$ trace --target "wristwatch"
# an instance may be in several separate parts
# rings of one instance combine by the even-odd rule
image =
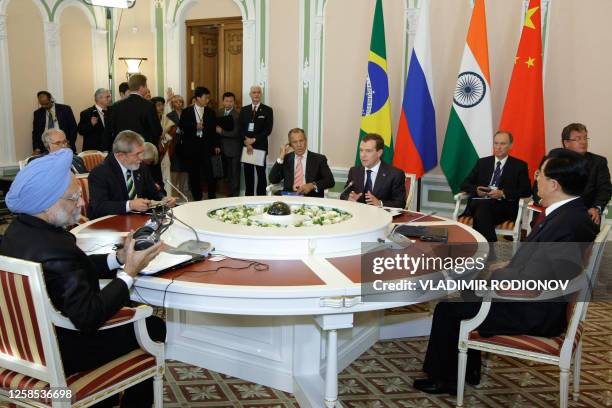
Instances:
[[[277,163],[282,165],[284,161],[283,159],[279,158],[278,157],[276,161]]]
[[[318,192],[318,187],[316,183],[317,182],[312,182],[312,184],[314,187],[314,191],[318,193],[319,191]]]

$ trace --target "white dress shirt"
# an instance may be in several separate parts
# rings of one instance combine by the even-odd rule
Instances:
[[[570,202],[578,198],[579,197],[572,197],[570,198],[565,200],[559,201],[545,208],[545,214],[547,218],[552,212],[553,212],[557,209],[565,204]]]
[[[381,164],[380,160],[375,166],[370,169],[366,167],[364,169],[364,182],[363,186],[365,189],[365,184],[367,181],[367,170],[373,170],[372,171],[371,176],[370,176],[372,184],[372,192],[373,192],[377,176]]]

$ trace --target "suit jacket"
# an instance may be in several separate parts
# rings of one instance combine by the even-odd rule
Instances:
[[[105,125],[110,119],[108,109],[105,114],[104,124],[95,105],[83,110],[80,114],[80,119],[78,125],[78,131],[83,137],[83,151],[88,150],[97,150],[102,151],[107,150],[108,146],[105,139]],[[97,117],[98,121],[96,125],[92,127],[91,120],[92,117]]]
[[[120,100],[113,104],[109,114],[110,119],[106,126],[107,140],[108,144],[112,147],[113,142],[118,133],[124,130],[131,130],[141,135],[146,141],[158,146],[159,140],[162,134],[162,129],[161,124],[154,106],[151,102],[136,94],[130,94],[127,98]]]
[[[602,213],[611,199],[612,193],[612,187],[610,179],[610,173],[606,158],[599,155],[588,152],[584,156],[587,162],[589,174],[585,188],[581,196],[587,208],[599,208]],[[533,196],[534,202],[539,203],[540,199],[537,189],[537,183],[534,182],[533,191]]]
[[[41,263],[47,291],[51,301],[56,308],[69,318],[78,329],[85,332],[95,331],[129,301],[129,292],[125,282],[115,278],[115,271],[109,271],[105,255],[92,255],[88,256],[77,247],[75,236],[62,228],[56,227],[36,217],[20,214],[9,226],[0,245],[0,253],[3,255]],[[61,345],[66,332],[70,331],[57,328],[57,334]],[[101,290],[99,284],[101,278],[113,279]]]
[[[88,173],[88,171],[83,160],[80,156],[76,155],[73,154],[72,164],[71,171],[75,174],[84,174]],[[28,164],[34,160],[44,156],[46,154],[41,154],[43,155],[32,156],[28,159],[26,164]]]
[[[221,147],[220,137],[216,132],[216,116],[212,109],[205,107],[202,120],[203,124],[203,134],[202,138],[197,138],[197,126],[196,115],[194,106],[189,106],[183,110],[180,120],[179,125],[183,133],[183,138],[184,150],[187,157],[196,158],[201,154],[210,155],[215,147]]]
[[[306,196],[314,197],[323,197],[325,189],[332,188],[335,184],[333,175],[327,163],[327,159],[324,155],[309,151],[308,150],[305,173],[305,177],[306,183],[315,182],[317,185],[318,192],[313,191]],[[279,183],[284,179],[284,191],[293,191],[294,174],[295,164],[295,151],[286,155],[282,164],[275,162],[269,174],[269,181],[272,183]]]
[[[230,114],[233,120],[233,130],[223,130],[221,134],[221,145],[224,154],[229,157],[236,157],[241,155],[243,145],[243,138],[241,134],[239,122],[239,114],[235,109],[231,109]],[[217,117],[223,117],[225,112],[225,108],[217,109]]]
[[[547,216],[543,222],[531,232],[512,259],[508,267],[495,271],[491,279],[543,280],[572,279],[582,271],[583,258],[586,250],[597,234],[597,228],[592,224],[581,197],[561,206]],[[482,335],[505,334],[525,334],[551,336],[560,334],[566,328],[566,310],[567,304],[563,298],[544,302],[494,302],[491,312],[479,330]]]
[[[54,106],[59,128],[64,132],[72,150],[76,152],[77,125],[71,107],[66,105],[55,103]],[[47,110],[42,107],[34,111],[33,118],[32,144],[33,150],[38,149],[42,152],[46,152],[47,150],[42,142],[41,136],[47,128],[48,118]]]
[[[109,153],[105,160],[91,171],[88,176],[90,197],[90,202],[87,214],[92,219],[108,215],[125,214],[128,197],[127,185],[121,168],[113,153]],[[150,173],[145,165],[141,164],[140,169],[133,172],[133,176],[137,197],[155,200],[161,200],[164,195],[163,189],[158,191]]]
[[[523,197],[529,197],[531,193],[527,164],[523,161],[508,155],[506,163],[503,168],[499,183],[497,187],[505,192],[506,200],[513,201],[517,201]],[[466,192],[471,196],[477,196],[476,189],[479,186],[489,186],[491,180],[494,172],[495,162],[495,156],[489,156],[484,158],[479,159],[471,172],[461,185],[461,189]]]
[[[404,208],[406,204],[405,173],[399,169],[381,161],[378,173],[373,187],[372,194],[383,202],[384,206],[389,207]],[[346,191],[341,194],[340,199],[347,200],[350,192],[362,193],[365,185],[365,170],[363,166],[359,166],[350,168],[345,187]],[[347,189],[348,184],[352,181],[353,185]]]
[[[252,104],[242,107],[239,116],[239,120],[241,135],[243,139],[247,137],[256,139],[255,143],[251,146],[255,149],[263,150],[267,152],[268,148],[268,137],[271,133],[273,128],[273,109],[261,102],[255,114],[252,109]],[[248,131],[249,125],[252,121],[254,124],[254,130],[251,132]]]

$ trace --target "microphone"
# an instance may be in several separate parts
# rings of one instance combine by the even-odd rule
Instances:
[[[181,197],[186,201],[184,202],[189,202],[189,201],[186,195],[180,190],[175,186],[171,183],[169,179],[166,179],[165,182],[170,186],[177,192],[178,192]],[[180,223],[180,220],[179,221]]]
[[[436,211],[431,211],[431,212],[423,214],[423,215],[416,218],[408,221],[407,223],[415,222],[416,221],[425,218],[429,216],[434,215],[438,212]]]
[[[181,251],[197,255],[208,256],[208,255],[212,249],[211,243],[205,241],[201,241],[198,235],[196,230],[191,226],[176,217],[173,213],[173,211],[169,211],[171,219],[175,220],[179,222],[188,228],[193,232],[195,236],[195,240],[188,240],[184,242],[177,246],[177,249]]]
[[[341,192],[339,195],[339,197],[343,195],[353,184],[353,183],[352,179],[347,185]]]

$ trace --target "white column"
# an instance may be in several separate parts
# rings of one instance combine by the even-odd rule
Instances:
[[[258,46],[256,39],[255,24],[255,19],[243,19],[243,97],[242,95],[243,104],[250,103],[250,99],[249,95],[250,87],[256,83],[256,65],[260,65],[256,57],[256,50]]]
[[[14,137],[12,103],[12,96],[8,48],[7,23],[7,18],[6,14],[0,14],[0,65],[3,69],[0,69],[0,160],[0,166],[5,165],[11,165],[16,163]]]
[[[183,94],[185,88],[185,84],[181,84],[180,77],[181,79],[180,57],[179,50],[181,49],[179,24],[166,22],[164,40],[165,44],[164,48],[165,70],[164,68],[165,82],[166,86],[172,88],[175,94],[180,94],[186,98],[189,96]]]
[[[327,331],[326,375],[325,376],[325,405],[327,408],[331,408],[335,407],[338,400],[337,361],[337,330],[335,329]]]
[[[92,41],[93,65],[94,90],[100,88],[108,88],[109,86],[108,68],[109,69],[107,49],[107,29],[100,29],[93,27],[91,28]]]
[[[54,97],[58,102],[63,103],[63,92],[62,69],[61,52],[60,29],[59,24],[52,22],[44,22],[45,50],[46,57],[47,89]]]
[[[407,6],[405,10],[405,22],[406,30],[405,28],[404,47],[405,52],[403,64],[404,81],[406,78],[407,72],[416,34],[420,9],[418,8]]]

